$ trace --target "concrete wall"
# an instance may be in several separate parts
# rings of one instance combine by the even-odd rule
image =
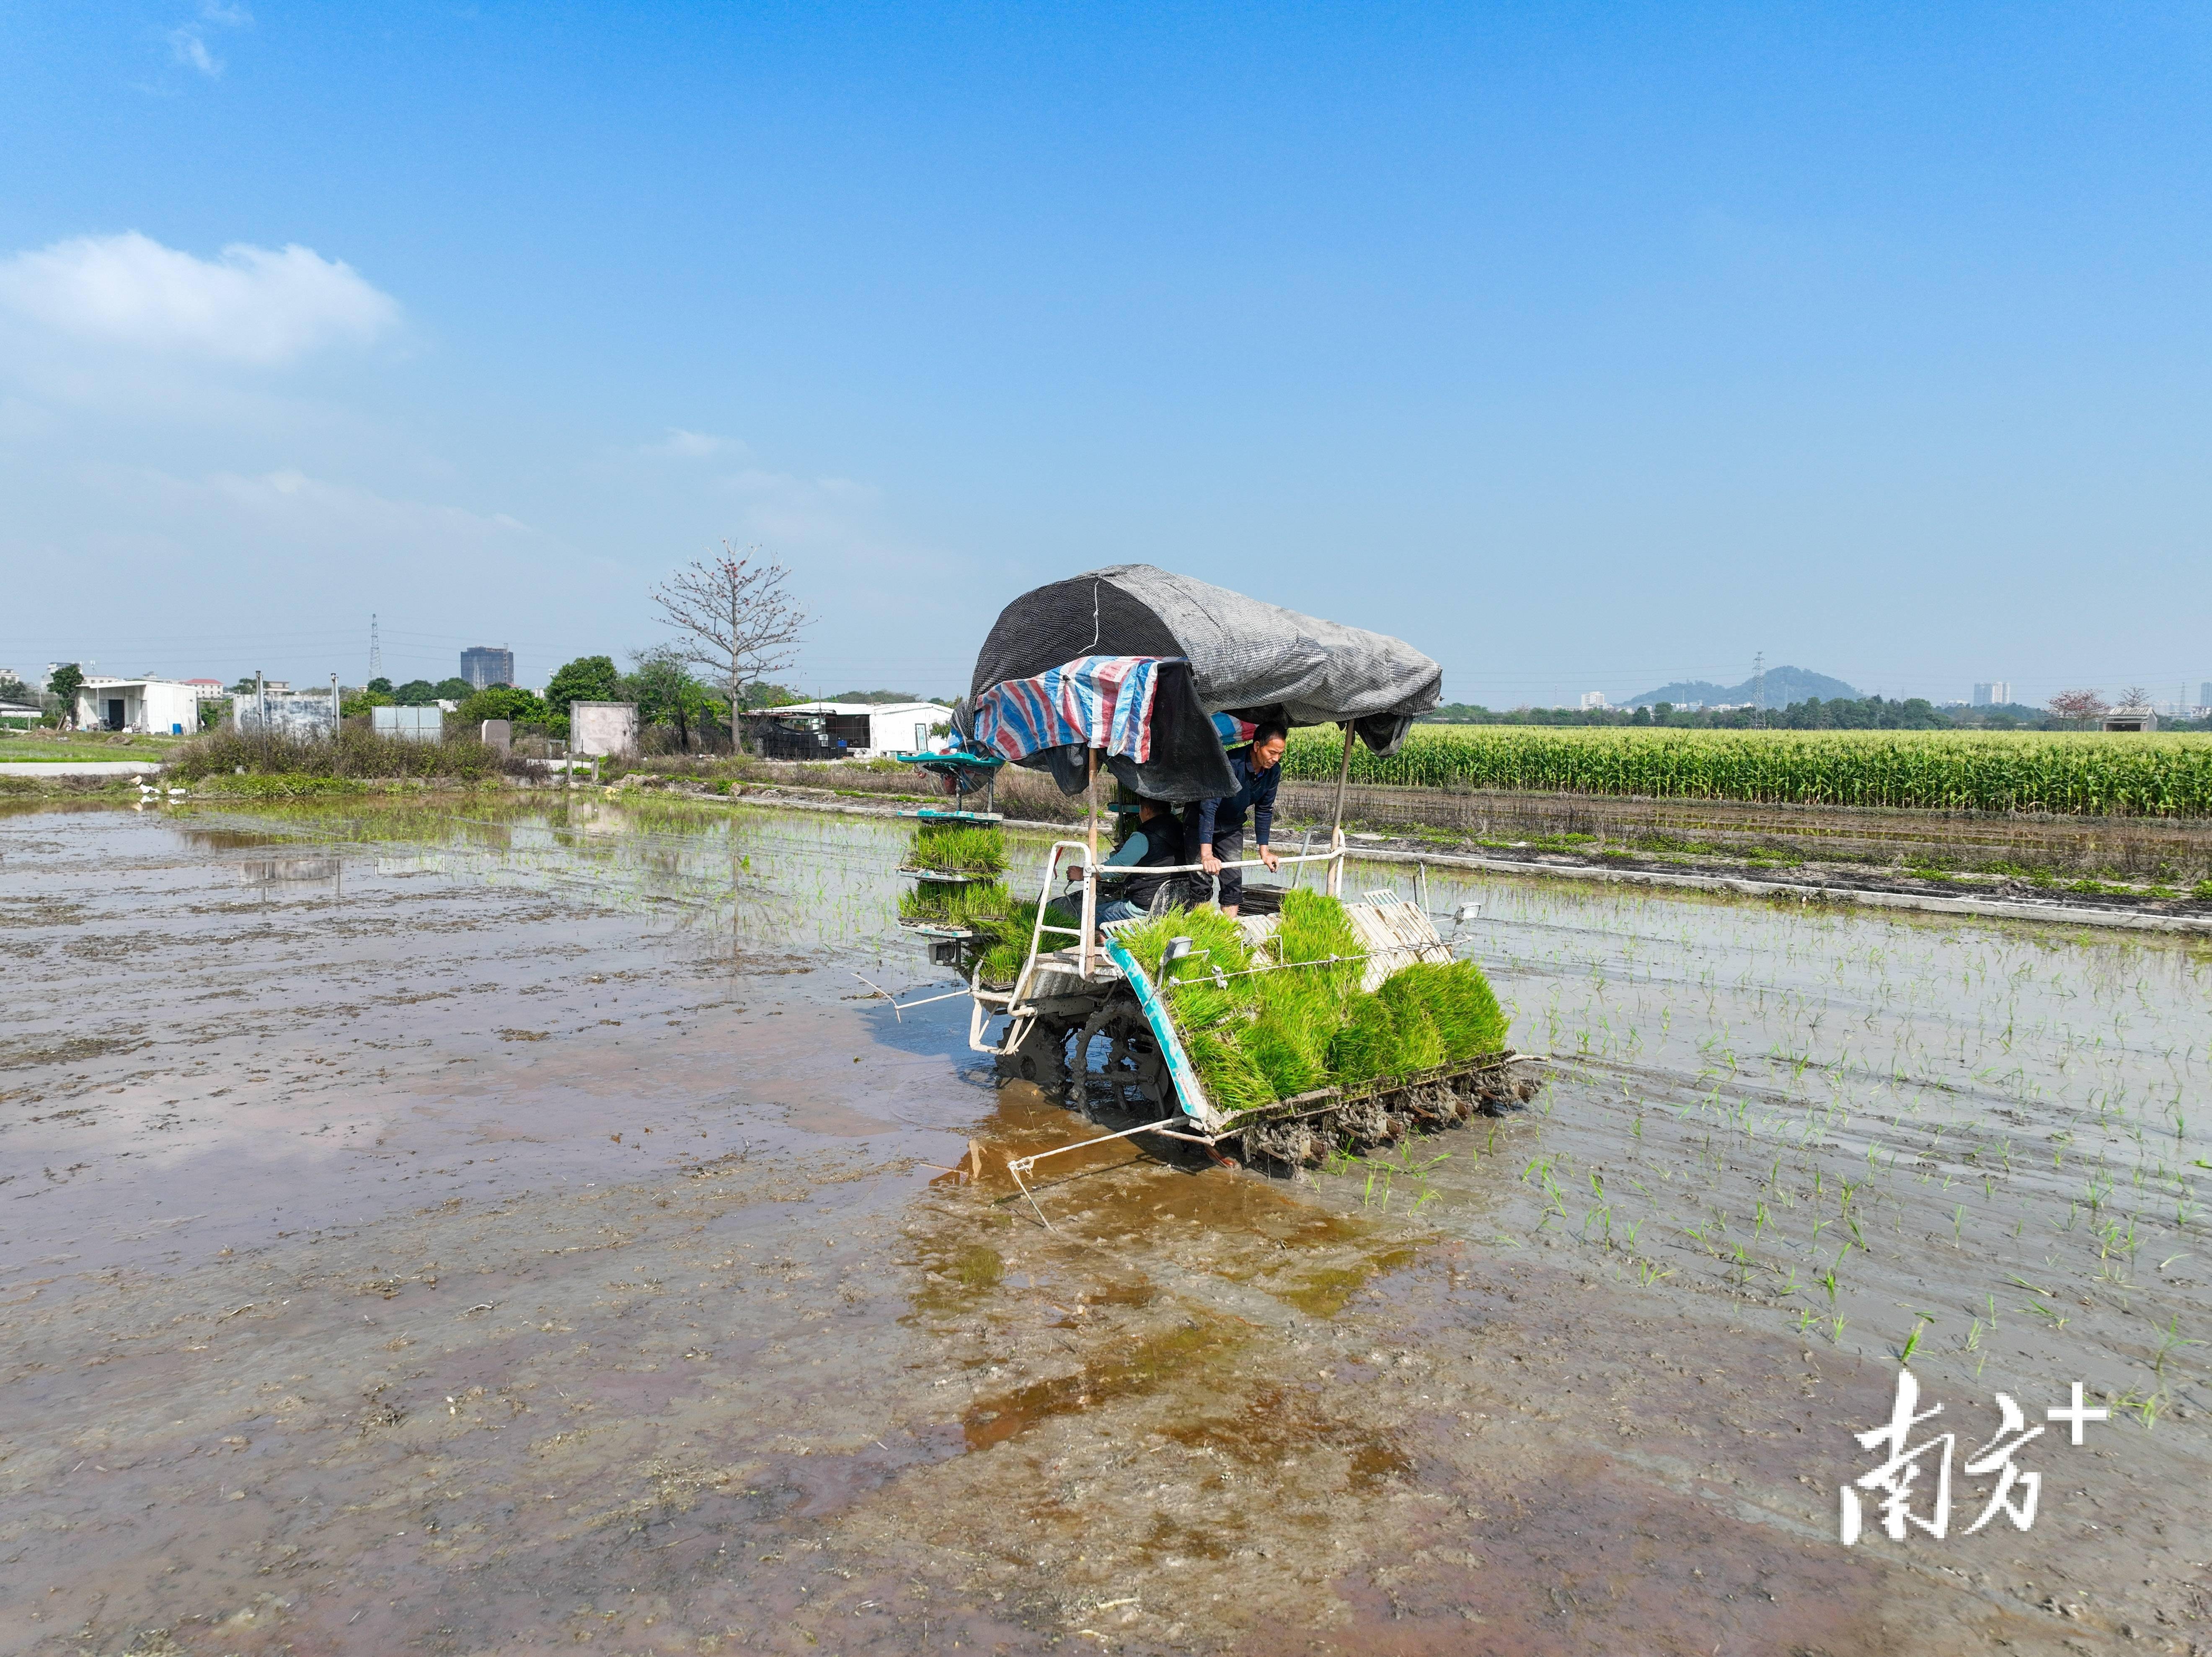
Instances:
[[[240,731],[262,730],[264,707],[267,729],[273,732],[301,739],[331,739],[336,736],[337,712],[327,690],[268,695],[264,699],[249,693],[232,697],[232,718]]]
[[[637,706],[628,703],[575,701],[570,705],[570,752],[576,756],[635,756],[638,748]]]
[[[435,742],[443,740],[444,712],[437,707],[378,707],[372,709],[372,728],[377,735],[400,739]]]

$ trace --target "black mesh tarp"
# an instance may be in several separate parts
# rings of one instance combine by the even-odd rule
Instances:
[[[1313,618],[1146,564],[1103,568],[1032,590],[1003,610],[978,655],[970,697],[1008,680],[1031,677],[1086,655],[1179,657],[1188,665],[1164,670],[1154,699],[1152,759],[1142,766],[1118,756],[1108,762],[1117,779],[1142,793],[1174,802],[1210,798],[1230,792],[1232,780],[1209,715],[1218,711],[1251,720],[1278,719],[1291,725],[1350,722],[1376,752],[1394,752],[1413,718],[1440,701],[1441,671],[1435,661],[1393,637]],[[1050,749],[1021,762],[1053,771],[1065,790],[1078,792],[1084,783],[1082,753]]]

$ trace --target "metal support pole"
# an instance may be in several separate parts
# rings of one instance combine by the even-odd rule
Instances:
[[[1347,719],[1344,727],[1344,741],[1332,823],[1333,829],[1340,829],[1348,786],[1348,775],[1355,735],[1354,725]]]
[[[1087,750],[1088,773],[1086,784],[1087,822],[1087,857],[1081,908],[1080,972],[1087,980],[1091,969],[1096,917],[1096,872],[1098,861],[1097,793],[1098,749]]]
[[[1339,854],[1330,865],[1328,884],[1328,895],[1336,898],[1341,895],[1343,864],[1340,854],[1346,843],[1341,826],[1348,786],[1348,776],[1355,734],[1353,723],[1348,719],[1344,722],[1344,741],[1334,810],[1330,847],[1332,853]]]

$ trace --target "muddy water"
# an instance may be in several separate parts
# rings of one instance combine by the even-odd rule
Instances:
[[[2177,1649],[2212,1642],[2206,1536],[2201,1127],[2207,962],[2182,946],[1491,883],[1463,938],[1516,1011],[1516,1041],[1562,1059],[1530,1111],[1290,1181],[1106,1145],[1047,1164],[1035,1212],[994,1169],[1087,1130],[1030,1088],[992,1086],[954,1001],[894,1017],[862,986],[932,981],[886,922],[902,834],[885,822],[592,803],[563,811],[28,814],[0,818],[0,1648],[58,1652],[1005,1649],[1463,1652]],[[2018,1457],[2044,1474],[2035,1526],[1966,1534],[1990,1483],[1955,1474],[1951,1534],[1838,1545],[1837,1487],[1872,1464],[1850,1436],[1888,1414],[1894,1357],[1918,1329],[1912,1362],[1967,1455],[1994,1431],[2000,1390],[2038,1421],[2075,1379],[2114,1411],[2075,1448],[2056,1426]],[[974,1141],[988,1153],[980,1185],[950,1174]]]

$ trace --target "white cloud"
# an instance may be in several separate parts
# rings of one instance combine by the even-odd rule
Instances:
[[[477,556],[511,552],[536,532],[507,513],[483,514],[437,503],[387,496],[358,486],[321,479],[288,468],[255,476],[224,472],[194,481],[158,476],[149,480],[155,497],[172,511],[191,516],[210,513],[248,537],[269,536],[287,545],[357,548],[389,556],[394,549],[410,549],[438,555],[465,548]]]
[[[178,26],[165,35],[175,62],[192,68],[210,78],[219,77],[225,66],[222,60],[214,55],[206,44],[204,31],[209,24],[229,28],[250,25],[252,16],[241,6],[222,3],[222,0],[203,0],[198,21]]]
[[[283,365],[328,343],[369,342],[398,324],[398,305],[348,266],[295,243],[277,251],[234,243],[216,260],[204,260],[131,231],[119,235],[76,238],[0,261],[0,307],[58,333],[139,349],[264,366]]]
[[[167,37],[176,63],[191,67],[211,78],[219,76],[224,66],[222,61],[211,54],[197,27],[187,26],[171,30]]]
[[[744,457],[751,452],[743,441],[670,427],[661,442],[642,446],[641,452],[646,455],[677,458],[701,458],[719,455]]]

